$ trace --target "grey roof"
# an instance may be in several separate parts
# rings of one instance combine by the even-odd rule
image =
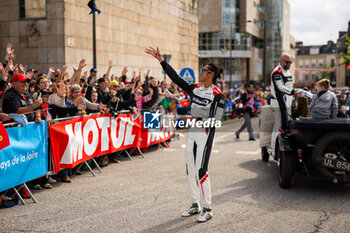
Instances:
[[[319,53],[317,54],[335,54],[337,51],[336,44],[334,43],[330,43],[332,44],[320,45],[302,46],[296,46],[297,54],[298,55],[310,55],[310,49],[319,49]]]

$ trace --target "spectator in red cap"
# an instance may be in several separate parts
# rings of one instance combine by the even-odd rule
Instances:
[[[41,106],[42,102],[41,98],[36,99],[34,100],[33,96],[28,91],[29,84],[30,80],[21,73],[16,73],[13,77],[11,81],[12,87],[5,93],[2,107],[4,113],[25,114],[29,122],[34,120],[38,123],[42,122],[41,121],[40,112],[34,112]]]

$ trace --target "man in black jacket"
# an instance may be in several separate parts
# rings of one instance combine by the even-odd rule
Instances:
[[[42,99],[40,98],[34,100],[33,96],[28,92],[28,88],[30,80],[23,75],[24,74],[16,73],[11,80],[12,86],[5,94],[3,104],[3,112],[6,113],[25,114],[29,123],[31,121],[41,122],[40,112],[37,116],[34,111],[36,111],[40,107],[42,103]]]

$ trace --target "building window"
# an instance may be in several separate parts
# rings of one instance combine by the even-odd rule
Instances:
[[[335,59],[331,59],[330,62],[330,66],[333,67],[335,66]]]
[[[46,18],[46,0],[21,0],[19,1],[20,11],[20,18],[23,19],[29,19],[42,18]]]
[[[259,20],[254,19],[254,24],[260,28],[263,29],[264,27],[264,26],[263,22],[257,21]]]
[[[254,1],[254,7],[257,8],[258,11],[262,13],[264,13],[264,7],[263,7],[259,5]]]

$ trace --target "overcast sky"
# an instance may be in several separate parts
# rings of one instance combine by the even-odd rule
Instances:
[[[291,33],[296,39],[296,41],[303,41],[305,45],[315,45],[326,44],[328,40],[337,41],[339,31],[347,31],[347,26],[350,19],[350,0],[288,0],[291,8]]]

